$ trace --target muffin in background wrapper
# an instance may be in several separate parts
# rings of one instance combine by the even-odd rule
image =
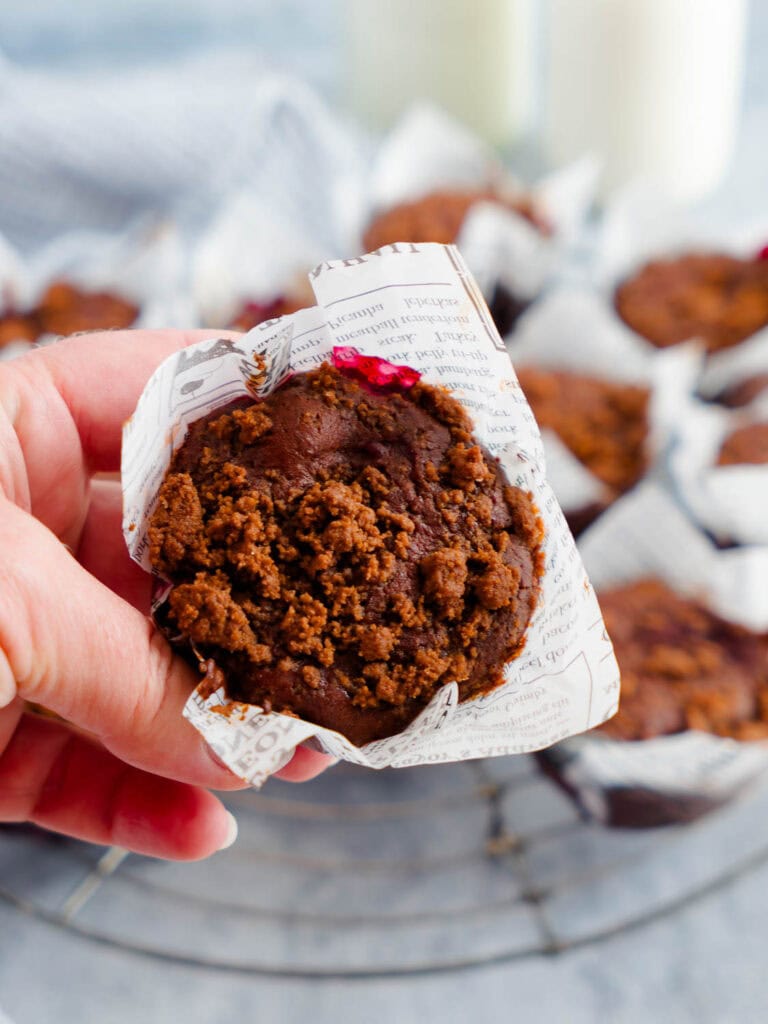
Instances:
[[[129,327],[144,328],[190,327],[196,319],[183,282],[185,258],[179,232],[174,222],[142,220],[118,236],[75,231],[62,234],[26,260],[0,237],[0,359],[23,353],[34,343],[45,344],[60,336],[84,330],[104,330]],[[15,339],[11,321],[17,322],[22,333]],[[29,312],[39,321],[32,332]]]
[[[692,820],[734,798],[768,768],[768,743],[736,741],[696,730],[642,740],[617,740],[594,732],[562,742],[538,756],[545,770],[561,784],[591,816],[608,825],[623,827],[653,827]],[[642,579],[656,578],[678,593],[696,599],[722,617],[759,634],[768,630],[768,548],[717,549],[687,518],[671,497],[655,482],[646,482],[616,503],[583,536],[578,546],[597,592]]]
[[[669,470],[677,494],[695,520],[721,544],[768,545],[768,394],[763,394],[744,408],[733,410],[692,400],[686,403],[669,456]],[[742,444],[734,451],[724,447],[737,432],[745,440],[752,434],[753,444]]]
[[[695,219],[685,209],[645,182],[636,182],[624,188],[606,208],[598,233],[592,265],[593,284],[601,291],[615,321],[649,349],[698,340],[710,353],[710,361],[738,352],[762,332],[768,323],[768,265],[765,261],[768,236],[768,220],[752,218],[745,227],[718,231]],[[697,337],[697,324],[704,333]]]
[[[522,317],[515,333],[508,341],[508,349],[519,374],[524,370],[564,372],[646,391],[647,400],[642,418],[645,422],[645,436],[640,460],[635,452],[622,451],[623,435],[617,435],[614,454],[636,463],[635,470],[617,486],[593,473],[551,428],[543,430],[543,437],[547,460],[547,477],[575,534],[579,533],[637,480],[658,474],[680,417],[696,389],[703,358],[701,347],[693,343],[663,351],[652,349],[614,318],[597,293],[578,286],[561,286],[548,294]],[[594,445],[585,445],[592,455],[605,444],[598,435]],[[595,435],[607,430],[606,423],[600,423]],[[568,402],[566,387],[562,410],[567,412]],[[634,392],[635,400],[643,393]]]
[[[722,404],[730,408],[744,408],[755,404],[755,408],[768,407],[768,327],[739,345],[711,356],[704,367],[699,384],[699,393],[705,400]]]
[[[381,146],[371,170],[368,214],[361,231],[364,249],[397,240],[450,242],[457,245],[490,307],[501,334],[513,331],[519,315],[538,295],[561,266],[584,221],[595,195],[598,172],[597,161],[588,156],[526,187],[505,168],[494,151],[453,118],[428,103],[418,104],[405,113]],[[380,219],[398,211],[397,226],[412,221],[414,212],[421,227],[434,220],[436,234],[432,238],[410,236],[400,230],[396,239],[375,232],[380,240],[374,241],[371,230]],[[443,237],[448,226],[453,237]]]
[[[401,733],[357,748],[338,733],[296,718],[229,701],[222,686],[212,693],[203,684],[190,698],[184,712],[222,760],[244,780],[258,786],[288,758],[297,744],[307,741],[332,755],[373,768],[414,765],[532,751],[607,720],[616,710],[620,682],[595,598],[559,508],[546,482],[540,438],[501,341],[474,282],[454,246],[394,245],[367,256],[321,264],[310,276],[319,305],[259,326],[238,340],[213,339],[182,351],[165,361],[149,381],[125,430],[123,447],[124,533],[133,559],[149,569],[147,527],[173,451],[182,443],[188,425],[237,398],[267,396],[293,373],[311,369],[330,357],[335,347],[350,348],[417,370],[426,383],[446,386],[473,418],[475,436],[500,462],[511,485],[531,491],[545,527],[545,568],[539,601],[521,655],[506,666],[502,686],[476,699],[459,704],[455,682],[443,686],[420,715]]]

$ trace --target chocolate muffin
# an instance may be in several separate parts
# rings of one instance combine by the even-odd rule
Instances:
[[[593,503],[581,509],[565,510],[573,533],[581,532],[611,500],[633,487],[644,474],[648,463],[647,452],[649,389],[565,371],[524,366],[517,368],[518,379],[540,427],[554,431],[573,455],[607,487],[608,491],[605,503]]]
[[[743,426],[733,431],[724,439],[719,452],[717,462],[719,466],[746,464],[768,464],[768,422],[760,422]]]
[[[38,339],[40,331],[30,318],[22,314],[10,312],[0,317],[0,349],[17,341],[27,341],[31,343]]]
[[[618,714],[599,728],[607,735],[622,740],[640,740],[694,729],[740,740],[768,739],[768,638],[721,618],[699,602],[681,596],[657,579],[646,579],[599,594],[605,625],[612,640],[622,679],[621,702]]]
[[[0,318],[0,346],[16,340],[36,341],[45,334],[68,335],[84,331],[128,328],[134,324],[139,314],[138,307],[121,296],[108,292],[92,292],[84,290],[66,281],[55,281],[46,290],[37,306],[24,312],[15,311]]]
[[[65,281],[51,283],[34,312],[42,333],[66,335],[84,331],[127,328],[133,325],[139,314],[138,307],[119,295],[104,291],[88,291]]]
[[[472,190],[436,191],[413,201],[402,203],[381,213],[371,222],[364,236],[364,249],[369,252],[388,244],[399,242],[437,242],[451,245],[458,237],[465,218],[471,207],[480,202],[493,202],[515,212],[530,223],[543,235],[551,234],[551,228],[530,197],[518,196],[513,199],[501,196],[497,191],[476,189]],[[489,311],[501,335],[511,332],[520,315],[530,306],[530,297],[522,297],[514,294],[506,287],[497,283],[488,301]]]
[[[667,347],[695,338],[700,339],[711,352],[736,345],[768,324],[768,259],[743,259],[719,253],[688,253],[678,257],[650,262],[617,288],[614,299],[616,311],[626,324],[657,347]]]
[[[173,583],[167,606],[168,626],[217,672],[231,698],[289,714],[341,732],[357,745],[400,732],[445,683],[457,681],[461,701],[483,694],[502,683],[504,665],[520,652],[537,599],[542,568],[542,525],[529,494],[508,484],[497,461],[475,442],[467,412],[445,391],[419,382],[395,393],[381,393],[325,364],[317,370],[295,376],[264,401],[223,410],[194,423],[173,459],[161,489],[150,531],[152,565]]]
[[[543,234],[550,234],[549,226],[530,198],[522,195],[510,200],[489,189],[435,191],[416,200],[401,203],[381,213],[371,222],[364,236],[365,251],[372,251],[386,245],[398,242],[437,242],[450,245],[456,241],[465,218],[471,207],[480,202],[492,202],[501,205],[525,218]]]

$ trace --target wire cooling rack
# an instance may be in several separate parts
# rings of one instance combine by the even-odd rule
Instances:
[[[261,793],[241,792],[227,799],[241,826],[236,846],[199,864],[172,864],[70,841],[28,828],[0,829],[0,898],[17,909],[84,938],[146,956],[225,970],[294,977],[366,977],[428,973],[551,954],[610,937],[672,912],[768,861],[768,785],[757,786],[741,801],[691,825],[640,832],[609,830],[581,818],[568,799],[539,773],[532,758],[520,757],[377,773],[342,764],[311,783],[296,787],[272,780]]]

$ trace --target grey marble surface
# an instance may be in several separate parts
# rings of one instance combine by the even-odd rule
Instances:
[[[193,1024],[223,1021],[301,1021],[430,1022],[563,1021],[572,1024],[630,1024],[696,1022],[703,1024],[762,1024],[768,1017],[768,978],[765,967],[768,909],[768,867],[761,867],[670,917],[572,952],[438,976],[372,981],[304,981],[268,978],[173,964],[100,945],[30,917],[0,901],[0,1006],[19,1024],[55,1021],[107,1024],[178,1021]],[[27,5],[11,2],[0,5],[0,40],[8,58],[49,67],[101,66],[231,43],[238,37],[273,62],[303,73],[331,96],[334,92],[336,3],[199,0],[185,5],[182,14],[168,0],[109,5],[84,0],[75,7],[44,0]],[[701,212],[714,224],[746,223],[756,209],[766,214],[768,198],[768,2],[753,0],[748,87],[738,152],[729,179]],[[768,830],[763,815],[756,815],[755,830]]]
[[[765,918],[768,901],[768,869],[723,893],[653,927],[553,960],[537,960],[442,977],[391,981],[302,982],[224,975],[131,957],[61,934],[33,921],[21,924],[15,915],[0,905],[0,989],[6,1010],[20,1024],[55,1021],[112,1024],[184,1021],[188,1024],[241,1020],[287,1022],[361,1021],[370,1024],[439,1022],[562,1021],[571,1024],[648,1024],[731,1024],[762,1024],[768,1012],[768,993],[764,965]]]
[[[540,946],[542,937],[521,927],[522,906],[502,907],[521,879],[503,860],[482,852],[489,825],[487,802],[470,785],[472,778],[507,784],[498,807],[505,833],[527,836],[528,877],[551,886],[543,904],[556,935],[565,941],[618,925],[612,937],[553,956],[539,955],[491,966],[380,979],[304,980],[172,962],[88,938],[0,902],[0,1003],[18,1024],[41,1021],[115,1022],[305,1021],[503,1021],[618,1022],[756,1022],[765,1021],[768,1000],[763,951],[768,884],[768,785],[757,787],[734,806],[677,832],[631,834],[579,823],[567,799],[534,773],[531,758],[485,761],[483,769],[465,764],[373,774],[343,765],[303,788],[271,781],[262,793],[234,796],[242,833],[235,848],[201,865],[174,865],[128,857],[70,917],[76,926],[135,946],[141,944],[199,960],[299,966],[381,966],[509,950],[516,944]],[[95,847],[0,831],[0,887],[50,913],[69,906],[100,853]],[[622,927],[684,893],[696,896],[688,906],[634,929]],[[697,896],[702,886],[753,858],[757,866],[734,882]],[[383,806],[418,809],[409,819],[369,813]],[[313,927],[290,919],[298,906],[316,916]],[[341,804],[347,810],[334,820],[311,812]],[[347,874],[332,869],[339,859],[350,866]],[[339,928],[339,915],[349,915],[349,927]]]

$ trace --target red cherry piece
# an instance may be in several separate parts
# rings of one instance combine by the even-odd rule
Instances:
[[[409,389],[419,380],[421,375],[418,371],[406,366],[393,364],[376,356],[365,356],[352,346],[337,346],[333,348],[332,363],[340,372],[380,393],[400,391]]]
[[[757,260],[768,260],[768,245],[765,245],[759,252],[757,256]]]

